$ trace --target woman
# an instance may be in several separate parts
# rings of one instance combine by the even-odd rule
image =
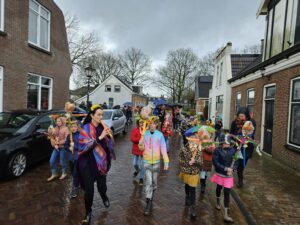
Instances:
[[[242,129],[245,122],[248,121],[253,121],[250,117],[248,109],[245,107],[240,107],[238,110],[237,116],[235,120],[231,122],[230,134],[236,135],[237,136],[242,137],[243,135]],[[253,144],[248,144],[248,147],[242,152],[245,152],[244,157],[243,155],[244,159],[239,159],[239,162],[237,170],[238,178],[238,182],[237,187],[240,188],[243,186],[243,173],[248,160],[248,159],[252,157],[254,148]],[[253,139],[253,135],[249,138]],[[254,125],[254,129],[256,128]]]
[[[86,214],[81,224],[89,224],[91,219],[92,208],[94,192],[94,183],[96,180],[98,191],[103,201],[105,207],[108,208],[110,204],[109,200],[106,194],[107,188],[106,181],[106,177],[109,170],[111,166],[111,159],[115,159],[115,155],[113,150],[112,141],[109,135],[111,131],[107,128],[103,126],[102,122],[103,112],[100,105],[93,105],[83,124],[83,128],[81,130],[79,138],[79,156],[78,160],[79,176],[80,182],[85,192],[85,204]]]

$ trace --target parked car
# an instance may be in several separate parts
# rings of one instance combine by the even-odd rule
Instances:
[[[50,142],[47,138],[47,130],[50,125],[54,125],[54,121],[49,115],[62,114],[64,111],[41,111],[19,110],[18,111],[6,112],[0,113],[0,177],[18,177],[24,174],[27,167],[35,163],[50,157],[52,150]]]
[[[118,134],[119,133],[127,133],[128,131],[128,125],[126,121],[126,118],[121,109],[104,109],[103,112],[103,120],[108,127],[112,130],[114,135]]]

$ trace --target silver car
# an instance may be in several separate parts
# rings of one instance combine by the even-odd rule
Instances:
[[[124,134],[128,132],[128,126],[126,118],[122,111],[119,109],[104,109],[103,112],[103,120],[108,127],[112,130],[114,135],[118,134],[122,132],[124,133]]]

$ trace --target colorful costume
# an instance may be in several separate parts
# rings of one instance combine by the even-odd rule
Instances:
[[[106,176],[111,166],[111,160],[116,158],[114,153],[112,140],[106,137],[100,141],[98,137],[102,134],[103,129],[104,129],[102,124],[99,124],[96,128],[92,123],[88,123],[84,125],[80,132],[79,141],[79,155],[78,162],[80,183],[85,192],[85,201],[86,215],[90,215],[92,210],[93,199],[94,193],[94,182],[97,181],[97,187],[102,199],[105,206],[109,208],[109,202],[108,198],[106,194],[107,189],[106,182]]]

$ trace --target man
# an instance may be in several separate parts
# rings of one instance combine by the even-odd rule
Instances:
[[[156,120],[149,124],[150,130],[147,130],[144,135],[144,139],[143,143],[144,153],[143,153],[145,173],[145,181],[146,185],[145,189],[146,195],[146,206],[144,210],[144,215],[150,215],[152,204],[153,198],[153,194],[157,187],[157,182],[158,174],[160,170],[160,155],[164,156],[163,157],[164,165],[164,170],[168,170],[169,164],[169,160],[166,147],[165,139],[162,133],[156,129],[159,122],[157,118]]]
[[[108,107],[105,101],[102,106],[103,109],[107,109]]]

